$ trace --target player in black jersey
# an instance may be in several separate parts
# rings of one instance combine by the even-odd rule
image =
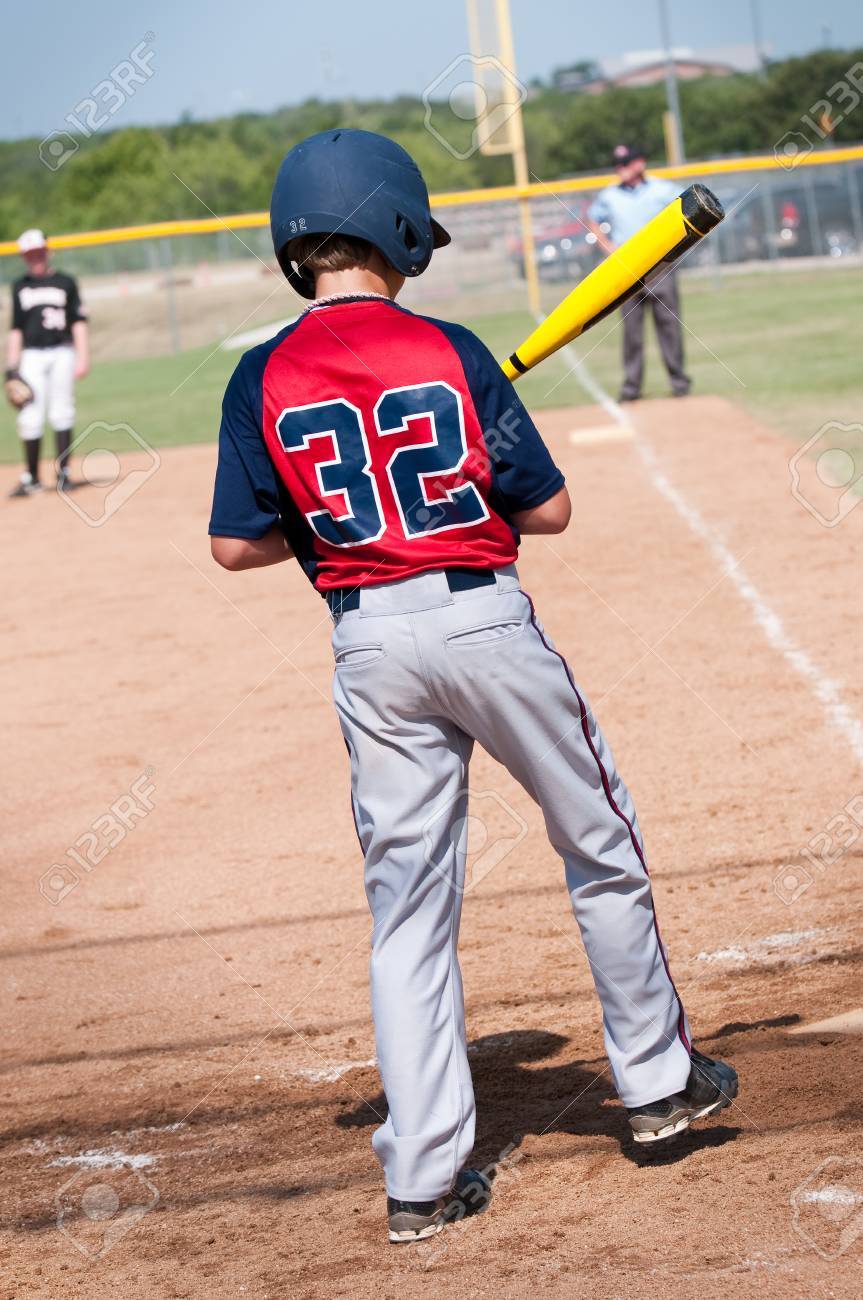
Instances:
[[[52,268],[44,234],[38,229],[25,230],[17,244],[28,269],[13,285],[11,327],[7,345],[6,378],[18,376],[28,385],[34,396],[17,413],[18,431],[24,445],[26,468],[12,496],[29,496],[40,491],[39,464],[42,434],[46,418],[56,433],[58,491],[70,487],[68,464],[75,409],[74,385],[89,372],[89,345],[87,321],[75,279]]]

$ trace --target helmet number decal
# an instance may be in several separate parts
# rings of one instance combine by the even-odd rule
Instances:
[[[443,381],[388,390],[380,396],[373,413],[379,437],[409,432],[412,419],[429,421],[433,439],[398,446],[384,466],[406,540],[482,523],[490,515],[478,488],[460,473],[468,455],[461,395]],[[334,455],[315,464],[319,497],[341,497],[345,508],[340,512],[325,507],[306,513],[308,524],[322,540],[339,547],[354,547],[378,540],[387,529],[379,491],[372,467],[368,441],[360,410],[344,398],[283,410],[276,424],[277,434],[286,453],[310,449],[315,439],[330,439]],[[455,476],[458,481],[448,489],[439,481]]]

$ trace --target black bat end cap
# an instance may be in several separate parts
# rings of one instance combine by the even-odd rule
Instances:
[[[700,184],[693,184],[681,195],[682,213],[688,224],[701,234],[706,234],[722,221],[725,215],[724,209],[719,199],[708,187]]]

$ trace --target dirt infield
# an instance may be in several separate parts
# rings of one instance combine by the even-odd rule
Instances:
[[[700,1047],[731,1059],[742,1075],[738,1104],[652,1160],[637,1156],[608,1080],[597,1002],[558,864],[529,799],[482,753],[474,761],[473,788],[498,792],[528,824],[528,836],[465,896],[461,950],[478,1106],[478,1160],[499,1166],[492,1210],[419,1249],[386,1246],[381,1181],[369,1139],[382,1111],[366,985],[369,925],[347,792],[347,758],[329,701],[328,618],[296,569],[229,576],[212,566],[205,537],[213,448],[162,451],[160,468],[101,526],[90,526],[55,496],[0,504],[7,577],[4,603],[7,742],[3,750],[5,1018],[0,1256],[3,1296],[285,1297],[550,1296],[859,1296],[863,1256],[863,1148],[859,1101],[863,1043],[859,1033],[801,1028],[860,1007],[863,868],[863,683],[859,671],[859,569],[863,508],[828,530],[790,496],[786,443],[724,402],[705,398],[640,404],[630,439],[595,408],[541,413],[539,421],[572,488],[577,520],[563,537],[525,543],[521,577],[599,715],[638,805],[664,938]],[[94,488],[73,498],[93,520],[107,507]]]

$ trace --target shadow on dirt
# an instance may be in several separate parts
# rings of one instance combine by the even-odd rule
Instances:
[[[601,1139],[612,1138],[618,1142],[624,1156],[638,1166],[675,1163],[700,1149],[717,1147],[736,1139],[741,1130],[733,1124],[694,1129],[668,1142],[642,1148],[633,1143],[625,1111],[617,1101],[605,1061],[576,1061],[542,1066],[538,1064],[558,1055],[568,1042],[564,1036],[544,1031],[518,1030],[477,1039],[469,1047],[477,1105],[477,1131],[474,1163],[484,1167],[518,1163],[518,1150],[525,1136],[561,1132]],[[339,1115],[334,1122],[341,1127],[366,1127],[380,1122],[371,1108],[385,1114],[386,1100],[381,1092],[366,1103]]]

